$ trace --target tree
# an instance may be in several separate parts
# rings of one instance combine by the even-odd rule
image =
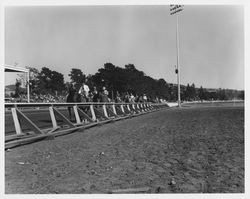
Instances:
[[[29,79],[30,89],[31,93],[38,93],[39,91],[39,78],[38,80],[39,73],[38,69],[31,67],[27,67],[29,70],[29,76],[30,74]]]
[[[20,91],[20,86],[21,84],[19,80],[17,79],[16,78],[15,89],[15,93],[14,97],[19,97]]]
[[[27,78],[27,73],[22,73],[17,75],[19,76],[18,80],[21,84],[21,86],[23,81],[23,85],[26,87],[28,83],[30,84],[30,88],[31,92],[35,92],[36,91],[35,87],[36,88],[38,84],[38,80],[37,77],[39,73],[38,69],[31,67],[25,66],[25,68],[29,69],[29,82],[26,81],[28,81]]]
[[[114,71],[115,69],[115,65],[114,65],[111,63],[105,63],[104,65],[104,69],[108,71]]]
[[[60,73],[56,71],[52,71],[51,78],[51,88],[53,92],[57,92],[61,93],[64,89],[65,90],[64,78],[63,74]]]
[[[65,89],[64,78],[62,74],[56,71],[53,71],[46,67],[43,67],[41,71],[38,76],[39,83],[38,86],[39,89],[41,94],[51,93],[53,94],[59,91],[60,91],[60,94]]]
[[[83,83],[84,82],[85,82],[86,77],[81,70],[76,68],[72,68],[69,75],[71,80],[72,81],[70,82],[75,84],[77,88],[81,88],[80,87]]]
[[[92,88],[93,90],[94,85],[95,87],[96,85],[93,79],[93,76],[89,74],[87,77],[87,84],[91,90]]]
[[[156,87],[155,89],[156,93],[155,91],[156,97],[157,97],[160,98],[158,97],[169,100],[170,96],[169,91],[169,87],[167,83],[164,79],[160,78],[159,80],[156,80]]]
[[[238,96],[239,99],[244,100],[245,96],[244,91],[239,91]]]
[[[52,72],[49,68],[45,67],[44,66],[38,76],[39,82],[38,87],[40,91],[41,94],[45,94],[49,92],[49,93],[52,92],[51,88],[51,84]]]
[[[198,96],[201,101],[203,101],[205,99],[205,95],[202,85],[198,91]]]
[[[190,88],[190,96],[191,100],[195,100],[196,98],[196,93],[195,84],[193,83]]]
[[[110,95],[113,91],[115,94],[117,90],[120,94],[131,93],[134,95],[141,95],[145,93],[148,97],[152,99],[153,101],[156,97],[165,99],[169,99],[171,98],[169,86],[164,79],[157,80],[145,75],[143,71],[138,71],[133,64],[128,64],[123,68],[116,66],[111,63],[105,63],[102,69],[101,67],[96,74],[91,76],[91,85],[95,85],[98,88],[104,86],[110,91]]]
[[[221,100],[227,100],[228,98],[226,94],[226,90],[225,89],[221,89],[221,87],[218,91],[218,99]]]
[[[190,101],[191,97],[191,89],[189,84],[187,84],[184,94],[184,100]]]

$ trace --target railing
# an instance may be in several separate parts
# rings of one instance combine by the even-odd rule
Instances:
[[[99,103],[88,102],[84,103],[5,103],[5,112],[12,116],[13,121],[12,125],[16,128],[14,134],[8,135],[8,133],[5,129],[5,148],[10,148],[24,144],[25,144],[49,137],[54,137],[70,133],[79,129],[84,129],[110,122],[128,118],[159,110],[159,109],[169,107],[167,104],[139,103]],[[49,119],[51,125],[48,129],[44,127],[41,122],[44,118]],[[31,117],[31,112],[39,115],[38,118]],[[9,122],[10,118],[5,115],[5,122]]]

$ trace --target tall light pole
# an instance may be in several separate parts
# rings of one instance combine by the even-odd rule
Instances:
[[[27,77],[27,102],[30,103],[30,72],[28,68]]]
[[[176,42],[177,58],[177,67],[175,71],[177,75],[178,91],[178,107],[181,107],[181,103],[180,90],[180,74],[179,57],[179,32],[178,23],[179,19],[178,18],[178,14],[175,13],[178,13],[183,10],[183,6],[181,5],[170,5],[170,15],[172,15],[176,14]]]

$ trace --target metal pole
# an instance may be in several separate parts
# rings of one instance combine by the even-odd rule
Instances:
[[[178,107],[181,107],[181,103],[180,92],[180,73],[179,58],[179,38],[178,23],[178,15],[177,13],[176,22],[176,42],[177,58],[177,75],[178,91]]]
[[[30,103],[30,86],[29,83],[30,85],[29,76],[29,70],[27,73],[27,102]]]

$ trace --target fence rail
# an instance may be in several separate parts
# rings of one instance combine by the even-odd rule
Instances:
[[[110,122],[133,117],[152,112],[163,108],[170,107],[166,104],[142,103],[98,103],[89,102],[85,103],[5,103],[5,111],[11,113],[15,130],[15,134],[9,135],[6,134],[5,139],[5,149],[14,147],[40,140],[45,138],[58,136],[70,133],[80,129],[84,129]],[[48,119],[48,115],[51,126],[47,128],[40,127],[41,120],[45,117]],[[41,111],[41,117],[39,114],[39,118],[35,119],[31,116],[31,111],[39,113]],[[46,111],[47,116],[44,116],[41,110]]]

